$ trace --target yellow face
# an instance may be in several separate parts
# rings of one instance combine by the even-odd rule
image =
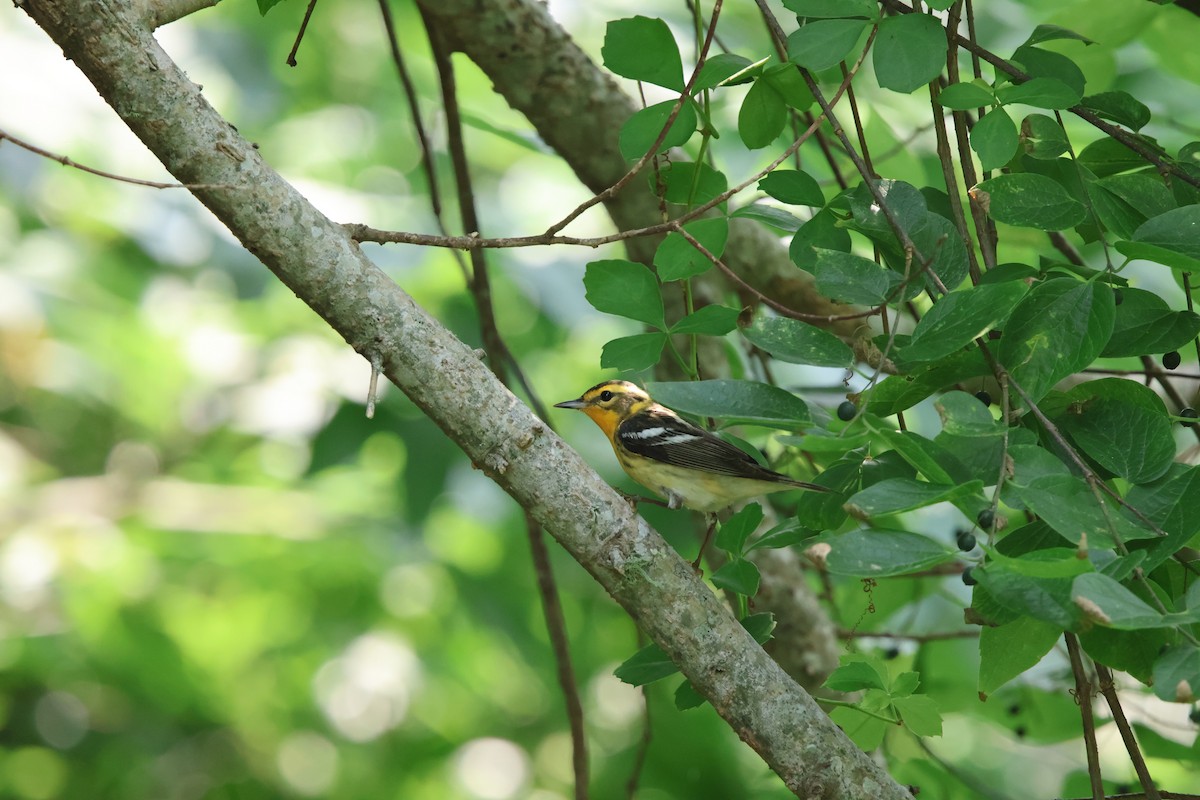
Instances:
[[[647,393],[632,383],[625,381],[605,381],[587,390],[577,399],[556,404],[557,407],[581,410],[594,421],[611,440],[620,421],[641,408],[652,403]]]

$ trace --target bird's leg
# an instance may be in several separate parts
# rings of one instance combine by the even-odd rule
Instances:
[[[667,503],[656,498],[652,498],[625,492],[619,489],[614,489],[619,494],[628,502],[632,509],[636,511],[640,503],[648,503],[665,507],[670,507]]]
[[[705,513],[707,528],[705,536],[696,558],[692,565],[697,574],[703,574],[700,565],[717,524],[717,515]]]

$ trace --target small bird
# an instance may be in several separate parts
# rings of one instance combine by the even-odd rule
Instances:
[[[602,382],[584,392],[578,399],[557,403],[554,407],[581,410],[597,424],[607,437],[621,466],[634,480],[666,499],[669,509],[684,507],[708,513],[715,512],[747,499],[776,491],[795,489],[829,492],[828,488],[790,478],[760,465],[748,454],[729,442],[689,422],[667,408],[653,401],[644,390],[627,381],[611,380]]]

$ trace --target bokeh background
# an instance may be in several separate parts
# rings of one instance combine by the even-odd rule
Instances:
[[[374,420],[363,414],[370,367],[250,256],[184,191],[135,186],[89,175],[0,141],[0,796],[19,798],[355,798],[553,800],[571,795],[570,742],[518,507],[481,474],[398,392],[384,388]],[[374,4],[358,0],[318,6],[294,68],[285,65],[304,7],[294,0],[261,17],[253,2],[231,0],[160,30],[159,39],[213,103],[287,177],[332,218],[412,231],[435,231],[410,121]],[[649,718],[652,735],[637,798],[786,798],[786,789],[707,707],[678,713],[666,684],[639,691],[615,680],[611,670],[641,645],[635,627],[583,571],[551,544],[587,720],[596,798],[624,797]],[[976,698],[973,640],[896,647],[949,715],[937,754],[1007,797],[1049,795],[1082,770],[1077,711],[1055,682],[1060,665],[982,706]],[[1199,58],[1189,28],[1141,13],[1134,2],[980,4],[995,50],[1010,53],[1037,20],[1083,28],[1104,45],[1073,51],[1095,87],[1125,87],[1175,127],[1154,132],[1180,144],[1200,128]],[[617,247],[587,252],[556,248],[500,251],[491,256],[499,328],[545,401],[569,399],[604,376],[597,364],[602,343],[635,330],[588,309],[580,281],[585,261],[621,253]],[[93,167],[149,180],[170,179],[59,51],[21,11],[0,11],[0,130]],[[485,235],[539,232],[587,194],[468,61],[456,60]],[[372,259],[462,338],[478,347],[478,325],[459,261],[443,250],[368,246]],[[845,624],[936,629],[959,623],[965,593],[951,582],[883,582],[873,597],[880,618],[864,618],[865,600],[855,584],[838,597]],[[924,182],[937,171],[923,109],[906,96],[869,94],[872,78],[864,72],[866,125],[883,146],[900,130],[913,131],[907,148],[890,154],[889,175]],[[416,11],[403,1],[392,9],[434,136],[444,133],[434,78]],[[550,9],[597,61],[606,20],[649,10],[621,3],[555,2]],[[630,489],[591,424],[563,413],[554,422],[615,484]],[[931,796],[964,797],[930,756],[912,745],[902,778],[923,782]],[[690,517],[647,509],[647,517],[685,551],[693,546]],[[751,4],[724,10],[731,41],[759,41]],[[817,405],[836,405],[841,374],[806,374]],[[572,228],[580,236],[610,231],[604,214],[593,210]],[[1180,709],[1150,708],[1143,714],[1186,734]],[[1123,758],[1112,726],[1101,731],[1106,757]],[[1155,761],[1155,775],[1170,782],[1175,765]],[[953,520],[932,519],[949,539]]]

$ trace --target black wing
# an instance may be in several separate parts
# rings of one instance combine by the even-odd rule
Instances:
[[[632,453],[676,466],[735,477],[743,477],[764,480],[792,480],[760,465],[747,453],[716,435],[671,414],[651,409],[628,419],[618,427],[617,434],[622,445]]]

